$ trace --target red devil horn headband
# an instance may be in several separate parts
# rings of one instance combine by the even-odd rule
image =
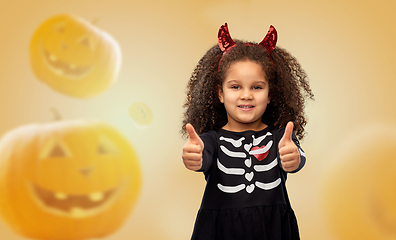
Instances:
[[[228,27],[226,22],[225,24],[220,27],[218,34],[218,42],[219,46],[223,53],[230,49],[236,45],[234,41],[232,39],[228,30]]]
[[[218,42],[219,46],[223,53],[223,55],[229,50],[235,46],[236,46],[236,44],[232,39],[228,30],[228,26],[226,22],[225,24],[220,27],[218,34]],[[260,46],[266,49],[272,61],[271,54],[275,48],[276,47],[277,37],[277,32],[275,28],[271,25],[266,35],[263,40],[259,43]],[[220,66],[221,61],[222,59],[221,58],[219,65]]]
[[[277,32],[275,28],[271,25],[266,35],[263,40],[259,43],[259,45],[267,49],[267,50],[270,56],[276,46],[277,40]]]

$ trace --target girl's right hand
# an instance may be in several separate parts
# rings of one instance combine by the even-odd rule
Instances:
[[[186,125],[186,129],[189,135],[189,139],[185,145],[184,144],[182,155],[183,162],[187,169],[196,171],[197,170],[201,169],[202,165],[202,156],[204,148],[204,143],[195,131],[194,127],[189,123]]]

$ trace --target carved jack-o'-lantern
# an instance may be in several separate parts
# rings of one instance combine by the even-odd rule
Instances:
[[[117,131],[107,124],[99,122],[90,122],[82,121],[63,121],[40,125],[30,125],[21,127],[6,134],[0,141],[0,215],[10,227],[20,234],[30,238],[48,240],[73,240],[104,237],[119,228],[128,216],[137,199],[141,184],[141,177],[137,157],[129,142]]]
[[[37,78],[52,88],[57,91],[74,97],[85,98],[93,96],[98,94],[109,88],[115,80],[120,68],[121,60],[121,53],[117,42],[109,35],[83,19],[73,16],[64,14],[55,16],[47,20],[40,25],[33,35],[30,46],[30,60],[31,66]]]
[[[150,108],[143,102],[138,102],[134,103],[129,107],[128,112],[136,127],[140,128],[144,128],[150,125],[153,119],[153,116]]]

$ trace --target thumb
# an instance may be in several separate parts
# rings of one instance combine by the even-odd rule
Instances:
[[[293,141],[292,140],[292,135],[294,126],[293,122],[289,121],[287,125],[286,125],[284,134],[279,143],[280,146],[282,146],[287,142]]]
[[[196,132],[193,126],[189,123],[186,124],[186,129],[189,136],[191,142],[195,144],[202,145],[202,141],[199,136]]]

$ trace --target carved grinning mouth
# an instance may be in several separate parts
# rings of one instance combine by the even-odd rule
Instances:
[[[370,212],[375,220],[376,225],[383,231],[393,235],[393,237],[396,233],[395,223],[396,215],[394,211],[391,211],[394,209],[389,209],[389,205],[387,206],[382,203],[378,196],[377,196],[373,194],[372,196],[368,197],[369,201],[369,207]]]
[[[66,76],[70,78],[80,78],[84,75],[87,74],[91,67],[87,67],[77,66],[78,65],[68,63],[61,60],[56,56],[43,48],[42,47],[43,57],[47,65],[49,66],[51,70],[55,72],[57,74],[62,76]]]
[[[66,194],[61,192],[56,192],[48,190],[31,183],[30,186],[31,192],[32,192],[37,203],[47,210],[55,214],[63,215],[75,218],[79,218],[88,217],[94,215],[103,210],[113,202],[112,200],[116,197],[118,190],[121,186],[108,190],[101,192],[95,192],[83,195],[70,194]]]

